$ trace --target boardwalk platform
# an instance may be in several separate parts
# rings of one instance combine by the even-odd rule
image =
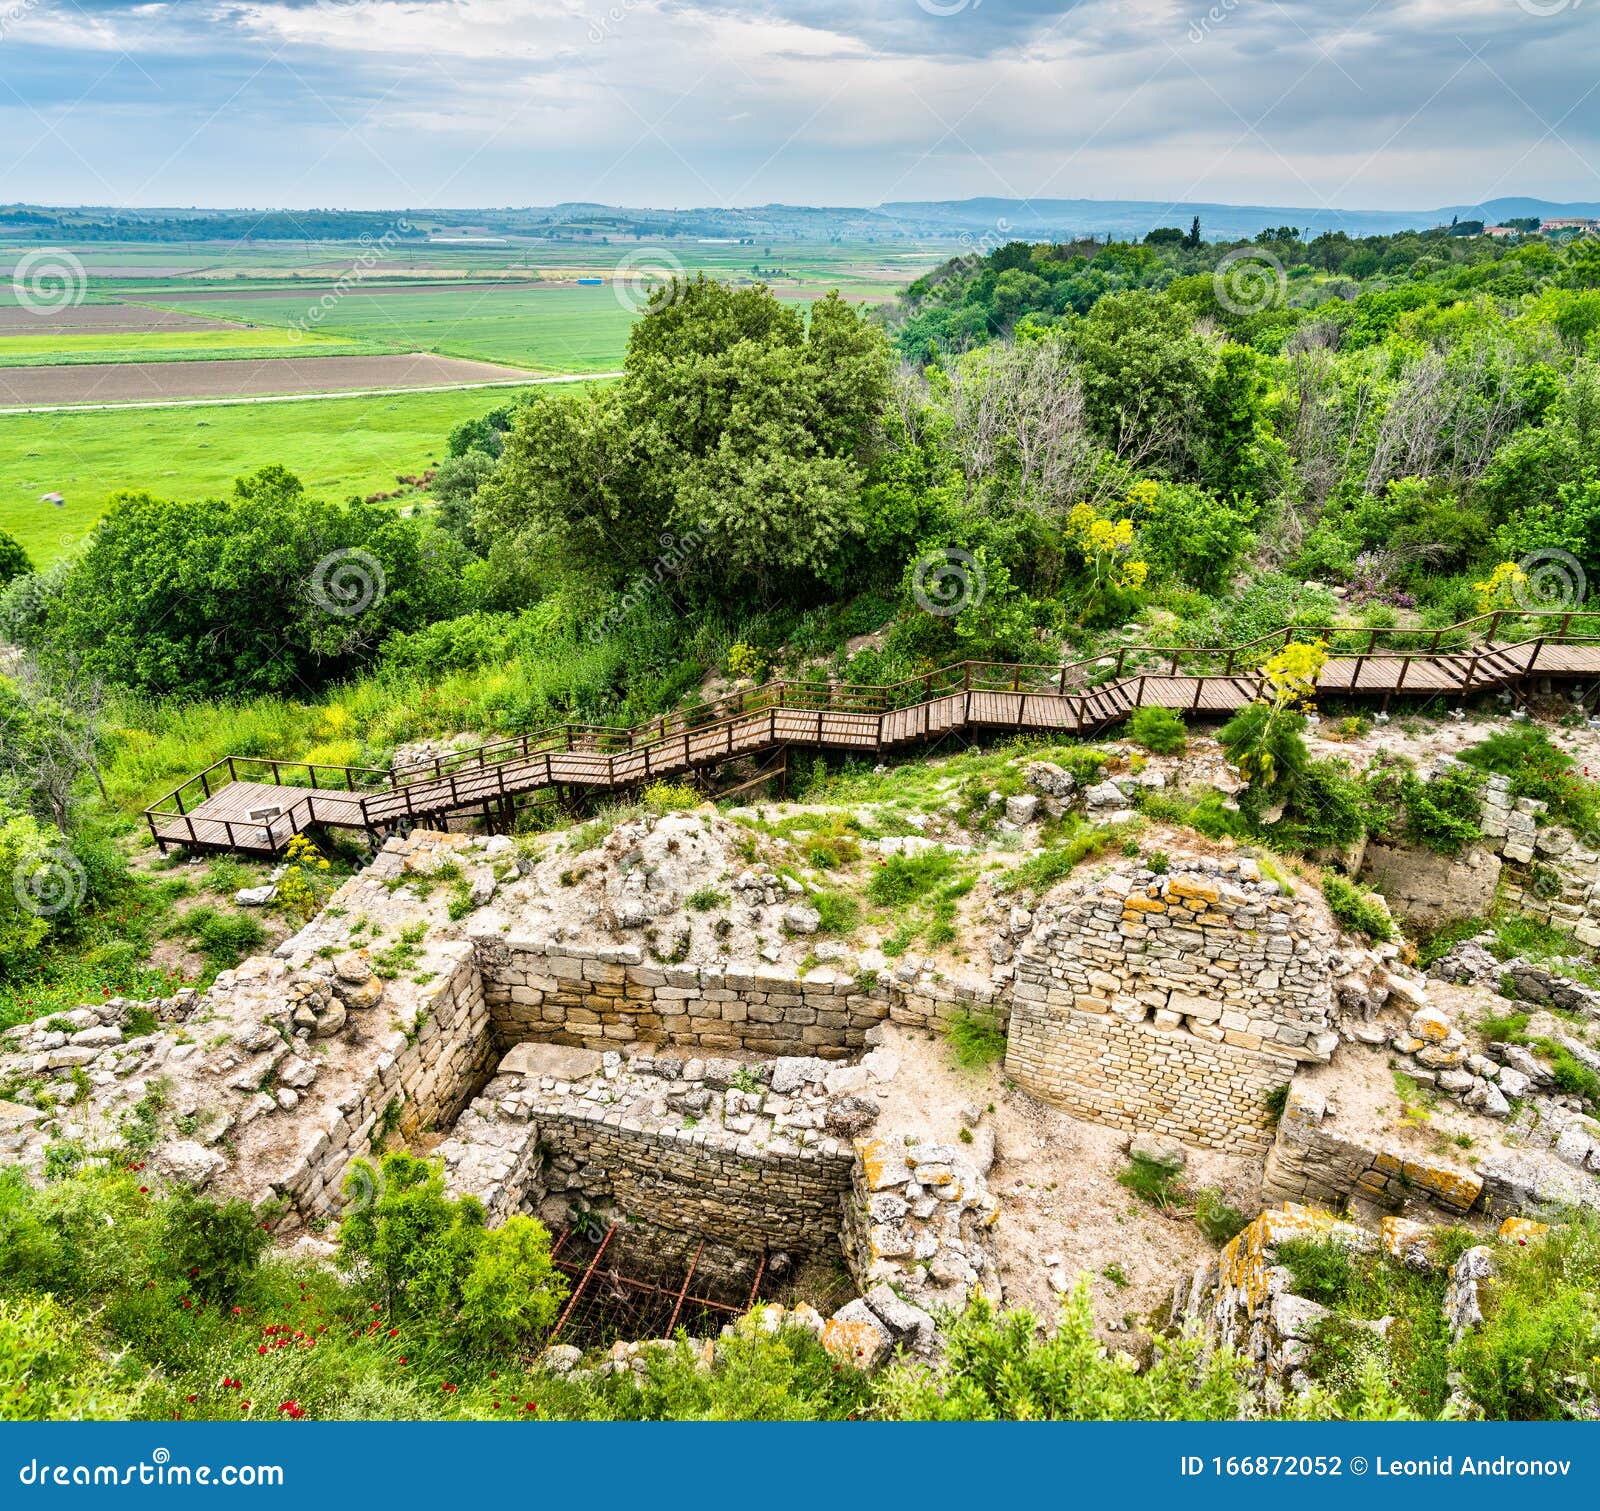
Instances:
[[[965,662],[889,687],[781,681],[732,696],[694,714],[668,716],[636,729],[567,725],[469,750],[402,773],[227,757],[145,811],[155,843],[275,857],[295,834],[314,824],[383,833],[455,814],[509,815],[513,799],[546,788],[626,790],[741,758],[756,759],[794,746],[876,756],[959,732],[1029,732],[1081,737],[1119,722],[1139,707],[1156,705],[1195,715],[1226,716],[1264,694],[1258,663],[1288,640],[1350,636],[1350,631],[1295,629],[1237,648],[1126,649],[1113,656],[1053,668]],[[1463,698],[1541,678],[1600,678],[1600,614],[1559,615],[1555,632],[1507,644],[1494,641],[1502,615],[1467,624],[1435,633],[1427,649],[1400,649],[1383,641],[1416,631],[1362,631],[1366,649],[1329,656],[1318,680],[1318,694],[1389,702],[1396,697]]]

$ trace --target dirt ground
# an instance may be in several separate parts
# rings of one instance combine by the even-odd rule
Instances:
[[[874,1088],[885,1107],[877,1125],[880,1130],[920,1130],[941,1142],[960,1143],[964,1106],[982,1109],[977,1139],[992,1129],[997,1157],[987,1179],[1002,1208],[995,1235],[1006,1305],[1027,1307],[1048,1323],[1059,1306],[1058,1284],[1071,1285],[1080,1271],[1090,1276],[1097,1322],[1107,1335],[1155,1313],[1164,1314],[1176,1281],[1217,1249],[1198,1230],[1185,1207],[1165,1214],[1137,1198],[1115,1178],[1125,1165],[1129,1134],[1075,1119],[1008,1085],[1000,1065],[971,1071],[958,1067],[948,1043],[927,1032],[887,1024],[881,1045],[902,1062],[893,1080]],[[1185,1180],[1191,1187],[1212,1186],[1248,1217],[1258,1213],[1262,1160],[1190,1149]]]
[[[0,305],[0,336],[11,334],[118,333],[145,333],[161,331],[192,331],[238,329],[237,322],[216,320],[180,312],[115,303],[99,304],[84,303],[61,309],[35,309],[20,305]]]
[[[512,382],[527,375],[519,369],[422,353],[388,355],[114,363],[12,368],[0,372],[0,407],[18,407],[285,395],[306,395],[374,389],[418,388]]]

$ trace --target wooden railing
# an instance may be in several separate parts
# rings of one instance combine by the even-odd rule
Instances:
[[[787,719],[779,726],[779,713],[816,714],[815,743],[824,744],[829,721],[864,715],[877,721],[873,746],[885,749],[884,716],[953,696],[986,693],[1045,695],[1064,700],[1079,728],[1100,727],[1143,703],[1150,680],[1195,682],[1188,706],[1199,710],[1207,682],[1262,684],[1260,666],[1275,650],[1297,641],[1327,643],[1331,657],[1354,658],[1353,680],[1368,662],[1399,664],[1395,677],[1376,690],[1403,693],[1415,662],[1452,662],[1462,673],[1461,693],[1500,678],[1495,661],[1531,646],[1529,665],[1546,644],[1600,644],[1600,612],[1570,611],[1542,613],[1490,612],[1439,630],[1295,625],[1232,647],[1122,645],[1116,651],[1060,665],[961,661],[891,684],[847,684],[782,678],[633,728],[569,723],[495,741],[397,772],[229,756],[190,779],[147,810],[154,833],[156,819],[185,815],[196,788],[206,797],[249,767],[269,769],[276,784],[363,794],[357,806],[367,828],[511,797],[557,782],[609,786],[630,785],[748,752],[765,744],[804,743],[808,730]],[[1501,643],[1497,638],[1502,626],[1533,625],[1534,635]],[[558,756],[593,755],[596,765],[584,768]]]

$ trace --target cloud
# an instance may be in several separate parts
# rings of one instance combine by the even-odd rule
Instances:
[[[193,203],[498,204],[601,198],[624,203],[854,203],[992,195],[1022,198],[1104,196],[1415,207],[1511,192],[1600,199],[1600,97],[1594,74],[1600,7],[1538,0],[1272,0],[772,0],[209,0],[131,5],[94,0],[0,0],[0,163],[11,197]]]

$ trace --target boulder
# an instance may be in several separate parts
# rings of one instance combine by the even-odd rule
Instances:
[[[857,1298],[839,1309],[826,1323],[822,1335],[823,1346],[835,1360],[865,1372],[872,1372],[888,1360],[893,1348],[893,1339],[888,1329],[864,1300]]]
[[[159,1150],[155,1157],[155,1168],[162,1177],[176,1184],[182,1184],[196,1191],[203,1190],[226,1165],[224,1157],[196,1142],[185,1140],[170,1143]]]

